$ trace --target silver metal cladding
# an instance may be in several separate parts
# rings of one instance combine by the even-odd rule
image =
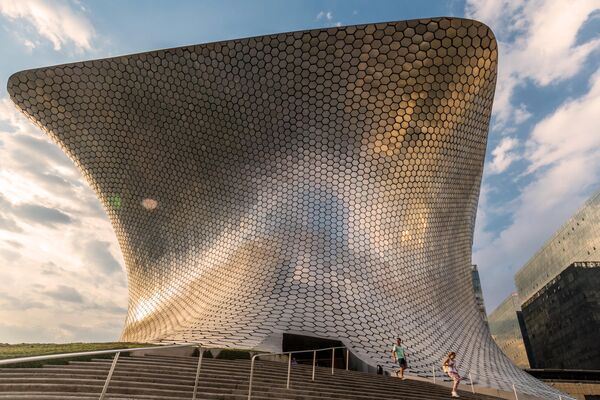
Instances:
[[[365,361],[375,364],[389,363],[391,342],[399,335],[408,347],[409,364],[414,372],[429,373],[449,350],[458,352],[462,368],[478,376],[479,383],[508,388],[513,379],[533,387],[540,384],[511,364],[495,346],[476,307],[470,281],[472,237],[496,78],[497,44],[489,28],[479,22],[460,19],[436,18],[295,32],[170,49],[25,71],[12,75],[7,88],[17,106],[49,134],[74,161],[101,200],[114,227],[126,262],[129,285],[129,310],[122,339],[129,341],[198,341],[208,345],[254,347],[274,333],[293,332],[340,339]]]

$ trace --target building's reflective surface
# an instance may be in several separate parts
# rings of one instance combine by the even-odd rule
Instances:
[[[600,190],[586,202],[544,245],[515,275],[515,281],[522,304],[528,301],[532,296],[550,282],[573,262],[600,261]]]
[[[389,363],[392,339],[400,335],[407,344],[412,371],[427,373],[451,350],[458,352],[462,370],[474,373],[480,383],[509,388],[514,380],[534,391],[539,383],[516,369],[495,346],[475,305],[470,276],[472,235],[496,76],[497,45],[488,27],[474,21],[455,19],[430,19],[297,32],[172,49],[22,72],[10,78],[9,91],[16,104],[51,135],[78,165],[105,205],[119,239],[128,270],[130,302],[123,340],[191,340],[214,345],[257,346],[282,331],[340,339],[368,363]]]
[[[518,313],[521,312],[520,304],[517,293],[514,293],[508,297],[489,315],[488,320],[489,327],[493,338],[503,352],[518,366],[522,368],[529,368],[530,366],[522,332],[522,328],[519,323]]]
[[[487,316],[484,301],[483,293],[477,265],[472,265],[471,272],[473,291],[475,298],[475,302],[478,309],[483,319],[487,322]]]

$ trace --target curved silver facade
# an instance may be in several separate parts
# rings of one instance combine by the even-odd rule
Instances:
[[[413,371],[430,371],[450,349],[460,354],[461,369],[480,376],[479,382],[508,388],[513,379],[535,387],[538,383],[514,367],[494,345],[474,303],[470,279],[472,236],[496,77],[497,46],[491,31],[478,21],[442,18],[304,31],[192,46],[26,71],[12,76],[7,89],[18,107],[49,134],[77,164],[101,200],[115,228],[126,263],[130,292],[128,316],[122,339],[130,341],[188,341],[243,347],[256,346],[275,333],[292,332],[340,339],[368,363],[388,363],[392,339],[400,335],[408,346]]]

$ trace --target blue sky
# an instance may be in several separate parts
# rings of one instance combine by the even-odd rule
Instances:
[[[420,1],[349,0],[312,1],[152,1],[0,0],[0,41],[3,54],[0,60],[0,283],[0,342],[49,342],[111,340],[118,338],[126,313],[127,291],[122,257],[113,231],[98,201],[69,160],[39,130],[18,114],[7,97],[6,84],[9,75],[23,69],[177,46],[272,33],[333,26],[437,16],[457,16],[479,19],[491,27],[498,38],[500,51],[499,76],[477,220],[473,259],[479,266],[488,312],[514,290],[513,275],[578,207],[600,187],[600,0],[580,0],[571,3],[560,0]]]

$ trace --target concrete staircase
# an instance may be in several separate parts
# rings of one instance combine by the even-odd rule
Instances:
[[[348,399],[355,400],[433,400],[450,398],[450,389],[425,382],[407,379],[403,381],[397,378],[336,369],[332,377],[330,368],[317,368],[315,382],[311,381],[312,366],[300,365],[292,366],[290,390],[286,389],[287,364],[270,361],[256,361],[252,399],[334,400]],[[91,361],[73,361],[66,365],[47,365],[42,368],[0,368],[0,399],[31,400],[51,399],[82,400],[98,399],[111,364],[111,359],[96,359]],[[179,400],[192,398],[197,362],[197,357],[184,357],[148,356],[123,356],[119,359],[105,399]],[[221,360],[204,358],[202,364],[197,399],[225,399],[240,400],[247,399],[250,362],[246,360]],[[491,400],[497,398],[460,391],[461,397],[465,399]]]

